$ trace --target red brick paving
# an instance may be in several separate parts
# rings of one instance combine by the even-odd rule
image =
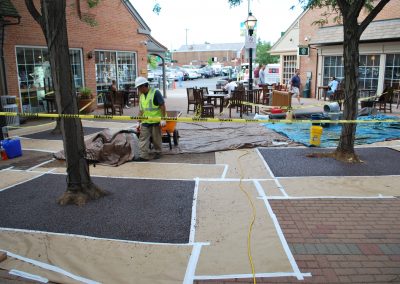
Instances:
[[[337,199],[327,200],[320,199],[298,200],[269,200],[273,210],[277,217],[286,239],[291,248],[302,247],[310,244],[314,245],[319,244],[343,244],[354,249],[348,254],[312,254],[308,253],[298,254],[294,248],[292,252],[301,272],[311,272],[312,277],[307,277],[302,282],[293,277],[267,278],[258,278],[256,283],[400,283],[400,251],[396,248],[400,247],[400,198],[395,199]],[[252,279],[228,279],[215,281],[197,281],[194,283],[252,283]],[[396,249],[395,251],[385,250],[381,247],[389,244]]]

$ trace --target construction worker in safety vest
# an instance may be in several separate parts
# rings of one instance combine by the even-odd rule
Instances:
[[[137,77],[135,81],[135,86],[138,90],[140,96],[139,101],[139,116],[144,116],[149,118],[145,120],[141,120],[140,133],[139,139],[140,157],[137,161],[147,161],[153,159],[158,159],[161,157],[162,147],[162,136],[161,127],[166,126],[166,121],[159,119],[166,116],[166,109],[163,97],[160,91],[149,87],[149,83],[147,79],[143,77]],[[152,138],[154,153],[150,152],[150,138]]]

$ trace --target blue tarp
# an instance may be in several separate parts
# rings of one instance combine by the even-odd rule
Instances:
[[[382,115],[377,115],[375,116],[364,116],[357,118],[360,120],[377,120],[394,119],[399,120],[399,123],[382,122],[374,123],[361,123],[357,125],[355,143],[356,145],[365,144],[369,144],[390,139],[400,138],[400,121],[398,117]],[[310,146],[309,139],[311,123],[298,123],[288,124],[278,123],[276,124],[264,124],[264,126],[286,136],[290,139],[296,142],[301,143],[307,146]],[[340,138],[341,129],[341,125],[330,124],[329,127],[324,127],[321,139],[321,147],[336,147]]]

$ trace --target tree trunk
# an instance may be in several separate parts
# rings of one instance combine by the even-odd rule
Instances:
[[[357,20],[357,17],[351,17],[344,15],[343,18],[344,38],[343,47],[344,51],[343,55],[344,59],[344,91],[345,93],[343,117],[344,120],[354,120],[357,118],[358,110],[358,83],[359,61],[359,28]],[[342,130],[338,146],[335,153],[337,159],[349,162],[358,162],[360,161],[354,151],[354,144],[356,128],[356,123],[344,123],[342,126]]]
[[[32,13],[32,0],[25,0],[28,8],[34,18],[38,21],[42,28],[45,36],[49,52],[50,63],[58,113],[63,114],[78,114],[77,100],[74,91],[70,61],[68,42],[66,19],[66,0],[41,0],[41,8],[42,14]],[[63,144],[65,153],[67,170],[67,190],[59,200],[59,204],[64,205],[70,203],[80,205],[85,204],[88,199],[96,199],[107,194],[93,184],[89,172],[89,167],[85,155],[85,148],[81,120],[77,118],[61,118],[61,132],[63,136]]]

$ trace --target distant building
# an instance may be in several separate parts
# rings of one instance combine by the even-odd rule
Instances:
[[[303,88],[309,76],[311,80],[311,97],[316,97],[317,87],[323,85],[327,85],[329,78],[333,76],[342,81],[344,75],[343,52],[343,26],[336,23],[332,20],[335,15],[331,15],[328,24],[321,27],[312,23],[321,18],[327,8],[307,9],[296,19],[280,39],[271,47],[271,54],[281,56],[281,83],[287,83],[293,75],[296,68],[300,69]],[[379,95],[386,85],[400,88],[400,43],[400,0],[391,0],[362,34],[359,47],[360,58],[359,75],[359,89],[375,89]],[[367,15],[361,13],[360,20]]]
[[[84,86],[88,87],[99,93],[110,86],[112,80],[116,80],[118,87],[122,89],[127,85],[133,85],[137,76],[147,76],[147,54],[154,54],[164,59],[167,48],[161,44],[151,36],[150,29],[129,1],[121,0],[101,1],[96,8],[89,8],[86,1],[80,1],[80,11],[77,10],[77,5],[66,5],[66,11],[70,56],[74,83],[76,90]],[[5,74],[0,74],[6,79],[7,87],[1,95],[16,96],[20,111],[26,112],[41,112],[46,111],[43,101],[46,85],[51,85],[51,76],[48,50],[42,30],[27,10],[24,0],[12,0],[15,9],[22,18],[18,25],[6,26],[4,30],[4,45],[3,49],[5,70]],[[79,12],[84,17],[92,18],[97,22],[96,26],[91,26],[80,19]]]
[[[209,60],[211,59],[215,62],[217,62],[226,66],[231,66],[240,65],[243,60],[244,43],[233,43],[213,44],[209,44],[204,44],[182,45],[179,49],[172,52],[172,58],[176,64],[181,65],[204,65],[208,64]]]

